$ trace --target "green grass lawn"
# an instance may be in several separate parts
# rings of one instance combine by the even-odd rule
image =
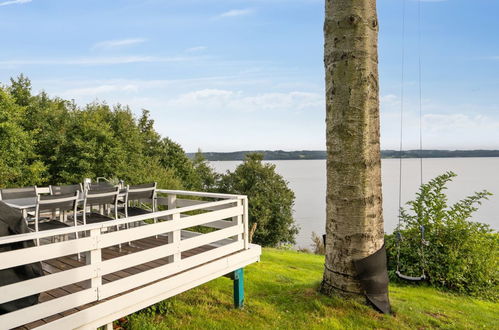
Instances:
[[[391,316],[382,315],[361,304],[345,301],[339,298],[329,298],[316,293],[322,276],[324,257],[300,252],[271,249],[264,249],[261,262],[245,268],[245,307],[241,310],[234,309],[232,303],[232,281],[226,278],[220,278],[137,313],[120,322],[123,327],[131,329],[305,329],[358,329],[371,328],[404,329],[442,328],[453,329],[499,329],[499,304],[447,293],[423,286],[414,286],[394,284],[390,286],[390,298],[395,315]]]

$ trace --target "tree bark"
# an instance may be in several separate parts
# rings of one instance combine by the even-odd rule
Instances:
[[[324,30],[325,43],[324,50],[324,60],[326,76],[326,117],[327,163],[327,182],[326,261],[321,291],[329,295],[340,294],[350,296],[359,296],[362,292],[352,261],[371,255],[382,247],[384,240],[384,231],[382,211],[380,140],[378,66],[378,25],[375,0],[326,0],[326,8]]]

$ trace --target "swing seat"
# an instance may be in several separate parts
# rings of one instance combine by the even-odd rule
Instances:
[[[417,277],[405,275],[400,272],[401,271],[396,271],[396,276],[404,280],[416,282],[425,280],[426,278],[427,277],[423,274],[422,276]]]

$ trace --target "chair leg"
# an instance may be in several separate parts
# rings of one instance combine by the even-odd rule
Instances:
[[[77,241],[79,239],[79,235],[77,230],[75,233],[75,237]],[[81,258],[80,253],[79,251],[77,254],[77,259],[79,262]]]
[[[126,223],[126,229],[129,230],[130,228],[130,224],[128,223]],[[128,245],[128,246],[132,246],[132,244],[129,240]]]
[[[154,224],[158,223],[157,222],[157,218],[154,218]],[[155,238],[158,239],[159,237],[159,235],[156,235]]]
[[[120,242],[118,245],[119,246],[119,250],[121,251],[121,247],[122,249],[121,244]],[[119,231],[119,225],[117,225],[116,228],[117,231]]]

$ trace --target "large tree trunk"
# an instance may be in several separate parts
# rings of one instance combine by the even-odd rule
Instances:
[[[327,173],[326,261],[321,291],[329,295],[338,294],[356,296],[363,293],[358,280],[353,261],[371,255],[382,247],[384,240],[384,232],[382,210],[379,104],[378,69],[378,54],[377,50],[378,26],[375,0],[326,0],[326,11],[324,28],[325,44],[324,60],[326,76]]]

